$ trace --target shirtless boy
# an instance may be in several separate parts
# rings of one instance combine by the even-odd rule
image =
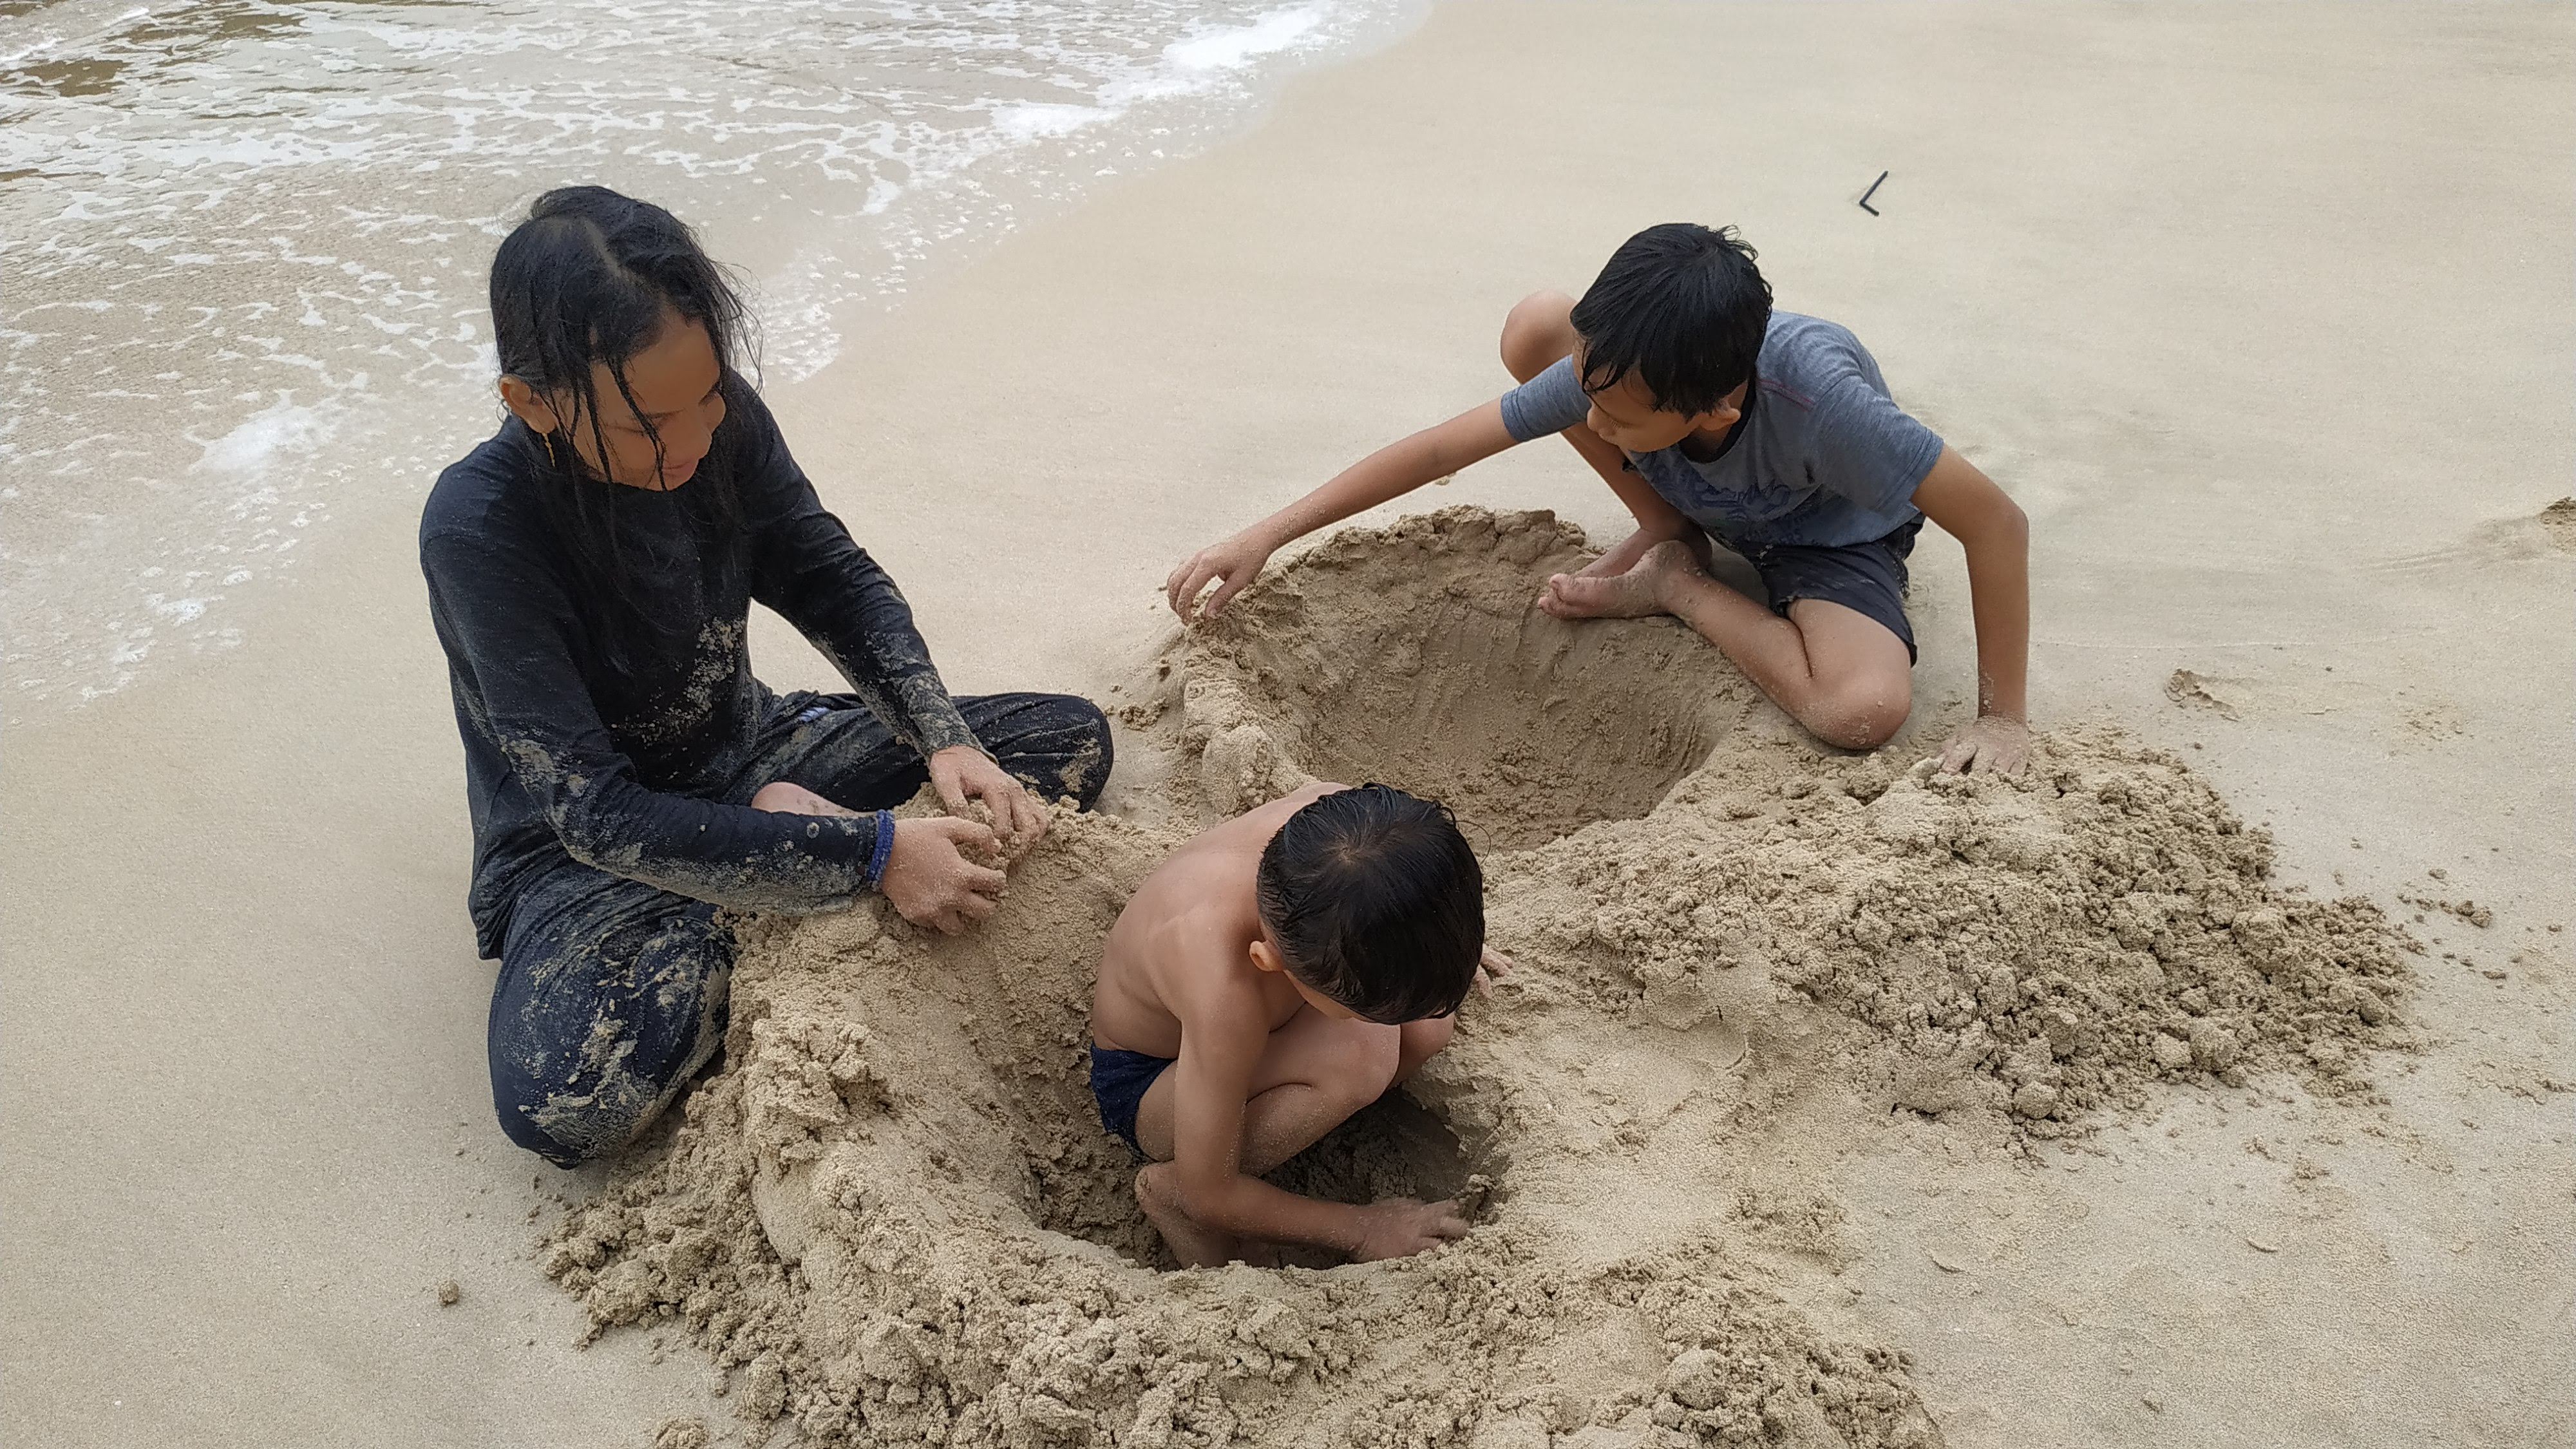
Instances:
[[[1220,1265],[1272,1244],[1310,1244],[1364,1261],[1417,1254],[1468,1231],[1457,1203],[1392,1199],[1360,1207],[1305,1198],[1260,1179],[1410,1075],[1449,1042],[1460,1000],[1507,964],[1483,948],[1482,870],[1446,809],[1385,786],[1316,784],[1201,833],[1162,864],[1131,899],[1106,941],[1095,997],[1092,1083],[1104,1124],[1151,1161],[1135,1180],[1139,1203],[1184,1266]]]

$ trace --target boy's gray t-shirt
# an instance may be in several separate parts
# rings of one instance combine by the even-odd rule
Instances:
[[[1678,447],[1629,456],[1631,465],[1662,498],[1728,544],[1842,546],[1874,541],[1920,518],[1910,499],[1943,450],[1941,438],[1894,404],[1877,364],[1849,330],[1823,319],[1774,311],[1742,417],[1712,461],[1694,461]],[[1502,397],[1502,420],[1519,443],[1583,424],[1591,408],[1569,357]]]

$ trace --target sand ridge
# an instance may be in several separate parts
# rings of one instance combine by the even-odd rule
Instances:
[[[959,941],[925,935],[880,909],[746,924],[725,1067],[687,1098],[684,1125],[549,1236],[545,1270],[587,1304],[595,1330],[677,1318],[706,1346],[755,1441],[784,1419],[810,1443],[1611,1446],[1707,1444],[1926,1445],[1941,1442],[1895,1348],[1796,1305],[1848,1260],[1851,1229],[1815,1154],[1930,1118],[2006,1155],[2146,1104],[2154,1087],[2292,1072],[2323,1099],[2367,1097],[2371,1052],[2407,1047],[2408,940],[2365,901],[2322,902],[2270,886],[2271,848],[2178,760],[2097,731],[2046,736],[2022,780],[1957,779],[1878,757],[1829,756],[1771,729],[1731,667],[1663,620],[1568,626],[1527,607],[1547,571],[1587,557],[1580,534],[1546,514],[1457,509],[1336,536],[1286,564],[1139,678],[1122,713],[1138,744],[1176,759],[1159,802],[1118,817],[1062,814],[987,927]],[[1522,967],[1415,1084],[1281,1171],[1293,1187],[1348,1197],[1457,1191],[1472,1172],[1496,1184],[1483,1224],[1458,1246],[1396,1264],[1167,1273],[1127,1191],[1133,1162],[1096,1124],[1082,1074],[1088,989],[1099,943],[1135,883],[1200,822],[1309,777],[1307,761],[1447,795],[1486,846],[1492,936]]]

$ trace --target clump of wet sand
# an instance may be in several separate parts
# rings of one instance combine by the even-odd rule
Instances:
[[[1737,672],[1670,620],[1565,625],[1528,607],[1541,578],[1589,558],[1579,534],[1549,516],[1458,509],[1336,536],[1279,569],[1158,663],[1125,712],[1136,746],[1169,754],[1161,800],[1124,818],[1062,815],[989,924],[960,941],[922,934],[880,909],[746,924],[724,1068],[689,1094],[679,1126],[548,1237],[545,1269],[586,1304],[596,1330],[676,1319],[712,1353],[741,1417],[828,1445],[1458,1445],[1478,1449],[1706,1444],[1931,1445],[1941,1441],[1893,1349],[1858,1322],[1799,1307],[1797,1271],[1833,1272],[1853,1230],[1829,1191],[1772,1181],[1763,1119],[1787,1101],[1854,1099],[1883,1132],[1928,1115],[2010,1152],[2149,1104],[2151,1093],[2293,1074],[2325,1097],[2365,1095],[2372,1052],[2405,1045],[2406,943],[2366,901],[2317,901],[2271,884],[2271,847],[2179,761],[2098,730],[2046,736],[2021,780],[1954,779],[1883,757],[1831,757],[1787,737]],[[1313,777],[1383,780],[1451,801],[1486,859],[1492,937],[1521,967],[1416,1082],[1281,1171],[1290,1186],[1351,1200],[1494,1185],[1478,1230],[1435,1255],[1367,1266],[1168,1272],[1132,1201],[1130,1155],[1096,1125],[1083,1074],[1088,994],[1100,942],[1132,887],[1201,822]]]

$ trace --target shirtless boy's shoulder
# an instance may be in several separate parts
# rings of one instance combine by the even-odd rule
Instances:
[[[1245,954],[1260,930],[1254,883],[1264,847],[1291,816],[1318,797],[1346,787],[1317,782],[1201,833],[1165,860],[1137,891],[1104,944],[1094,1012],[1095,1035],[1101,1045],[1165,1057],[1178,1056],[1182,1014],[1194,1008],[1229,1006],[1276,994],[1285,983],[1266,983]]]

